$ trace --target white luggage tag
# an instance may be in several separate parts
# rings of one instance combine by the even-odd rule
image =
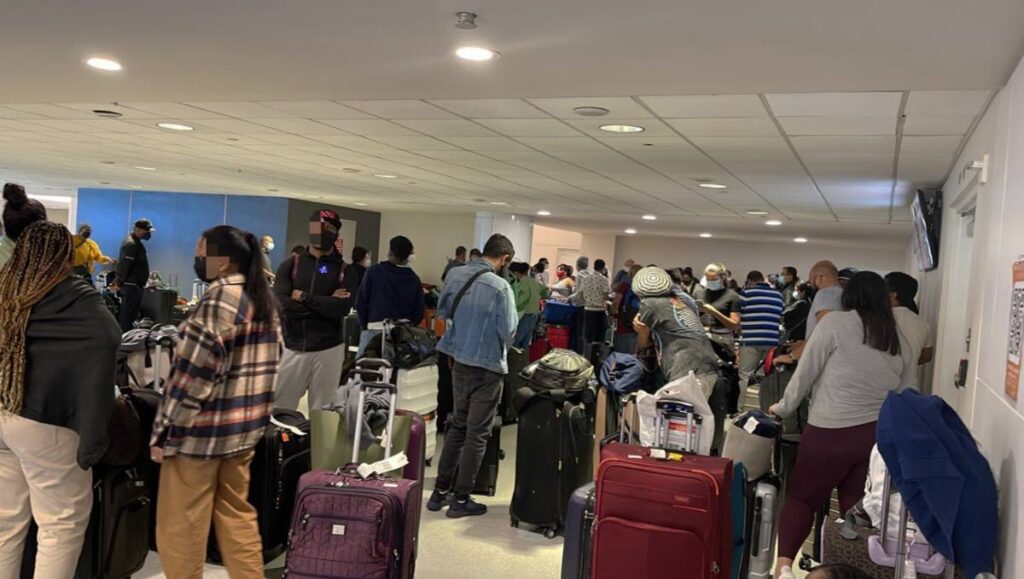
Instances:
[[[270,418],[270,423],[275,426],[281,429],[288,431],[297,436],[303,437],[308,434],[297,427],[285,424],[273,417]]]
[[[361,478],[366,479],[374,475],[381,475],[404,467],[410,462],[404,451],[387,458],[370,464],[366,463],[360,464],[357,468],[357,472]]]

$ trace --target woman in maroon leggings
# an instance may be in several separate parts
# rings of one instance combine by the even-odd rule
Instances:
[[[911,349],[897,328],[884,279],[872,272],[861,272],[850,278],[843,295],[843,312],[830,312],[818,323],[803,352],[799,364],[782,400],[770,409],[771,414],[786,418],[796,410],[805,396],[812,396],[808,424],[803,434],[794,471],[789,478],[789,488],[781,516],[776,578],[793,579],[792,562],[812,528],[815,511],[827,501],[833,489],[838,488],[841,509],[844,513],[862,498],[871,449],[875,443],[875,421],[888,392],[910,384],[916,367]]]

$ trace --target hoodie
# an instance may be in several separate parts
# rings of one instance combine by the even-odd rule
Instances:
[[[360,325],[365,330],[370,323],[404,319],[418,325],[423,318],[425,307],[422,285],[419,276],[409,267],[398,266],[388,260],[373,266],[367,270],[360,288],[356,304]]]
[[[107,429],[115,393],[115,363],[121,339],[120,327],[107,308],[99,293],[82,280],[69,278],[59,284],[32,308],[26,332],[26,365],[24,402],[21,416],[38,422],[71,429],[79,434],[78,465],[84,469],[94,466],[103,456],[108,446]]]
[[[344,289],[354,296],[358,290],[355,277],[347,272],[347,266],[339,253],[335,251],[327,255],[318,258],[308,253],[287,259],[279,265],[273,289],[282,307],[282,325],[287,349],[300,352],[318,352],[338,346],[343,343],[342,320],[351,311],[352,298],[336,298],[331,295],[339,289]],[[305,293],[300,301],[292,299],[293,290],[300,290]]]

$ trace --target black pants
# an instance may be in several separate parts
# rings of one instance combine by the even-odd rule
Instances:
[[[138,320],[143,296],[143,290],[140,286],[134,285],[123,285],[120,290],[121,301],[120,308],[120,323],[122,332],[126,332],[134,328],[134,323]]]
[[[608,325],[608,317],[606,311],[594,311],[584,310],[583,336],[585,344],[604,343],[606,336]]]
[[[475,481],[486,451],[500,397],[502,385],[502,375],[482,368],[464,365],[456,362],[453,368],[454,413],[450,418],[438,468],[436,487],[445,490],[453,488],[457,497],[469,496],[475,485]],[[452,488],[452,479],[457,469],[458,475]]]
[[[442,432],[446,430],[448,422],[454,408],[453,391],[452,366],[454,362],[451,357],[438,351],[437,354],[438,378],[438,390],[437,399],[438,405],[436,413],[438,428]]]

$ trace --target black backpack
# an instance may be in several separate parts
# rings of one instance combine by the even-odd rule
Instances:
[[[436,347],[434,336],[427,330],[406,320],[385,321],[385,331],[388,337],[384,341],[383,354],[385,358],[394,362],[400,369],[411,369],[423,365],[436,363],[435,353]]]

